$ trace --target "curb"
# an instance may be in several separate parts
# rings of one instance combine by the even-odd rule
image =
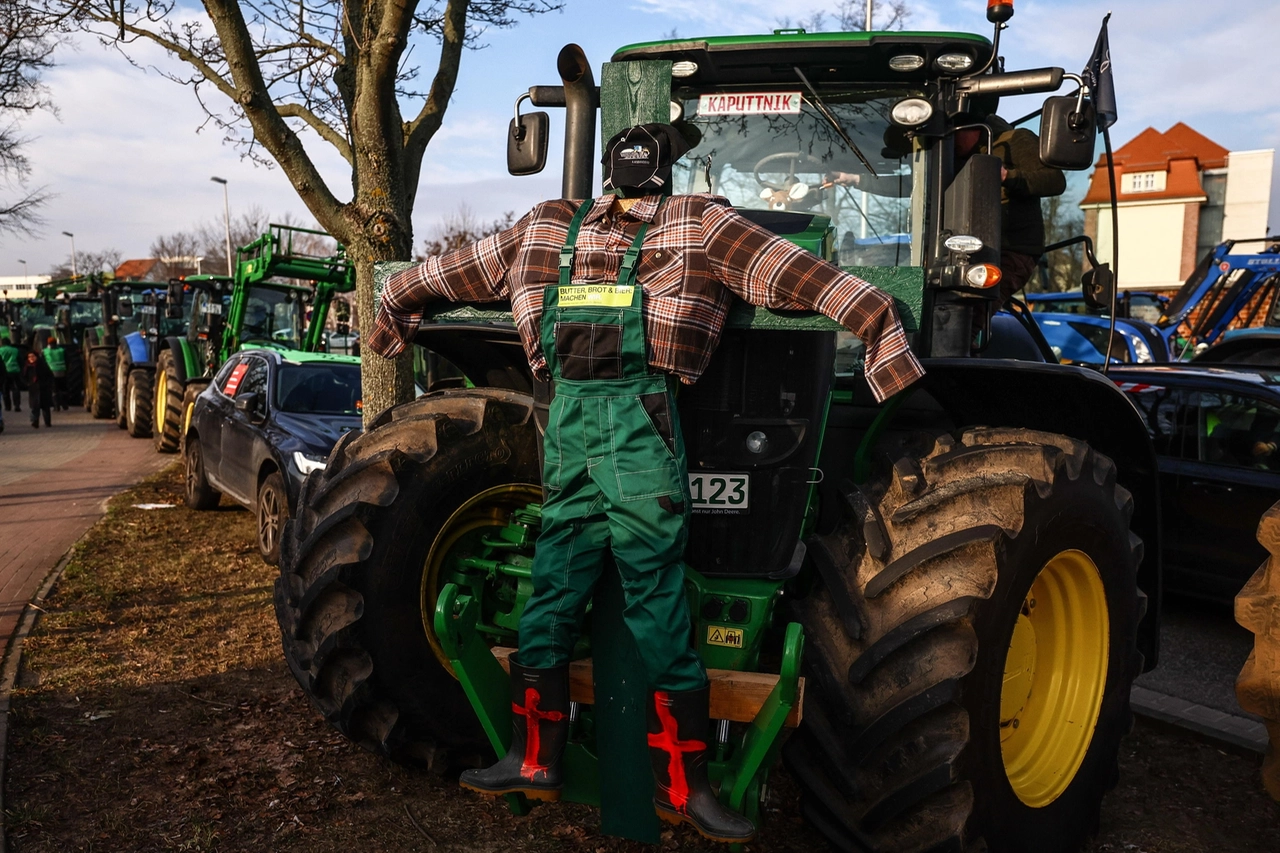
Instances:
[[[62,557],[46,577],[31,601],[26,604],[16,630],[8,642],[0,668],[0,853],[7,851],[7,830],[4,819],[3,785],[7,775],[7,752],[8,718],[11,694],[20,668],[24,640],[29,635],[42,609],[39,605],[46,599],[70,562],[75,546],[74,544]]]
[[[1263,723],[1252,718],[1220,711],[1136,685],[1131,688],[1131,704],[1134,714],[1192,731],[1209,739],[1232,747],[1262,754],[1267,751],[1268,733]]]

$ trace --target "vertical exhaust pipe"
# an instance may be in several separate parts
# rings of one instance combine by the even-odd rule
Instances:
[[[562,196],[567,199],[585,199],[593,196],[594,140],[596,129],[596,112],[599,98],[591,67],[581,47],[572,43],[564,46],[557,57],[557,69],[563,82],[566,112],[564,159],[562,183]]]

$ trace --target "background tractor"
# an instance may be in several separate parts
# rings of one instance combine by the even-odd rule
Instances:
[[[604,67],[599,89],[583,51],[569,44],[557,59],[562,86],[535,86],[519,98],[507,145],[511,172],[531,175],[545,163],[548,114],[518,112],[520,101],[566,108],[564,198],[591,197],[597,116],[602,140],[631,124],[670,120],[695,143],[673,172],[673,191],[724,194],[750,219],[891,292],[928,374],[917,386],[877,406],[862,376],[862,344],[821,316],[736,305],[707,373],[679,395],[694,511],[685,563],[695,642],[710,672],[717,745],[710,772],[724,802],[756,818],[779,752],[800,789],[802,814],[840,850],[1075,850],[1096,829],[1102,796],[1116,782],[1118,744],[1130,727],[1129,684],[1156,656],[1160,571],[1155,454],[1133,405],[1100,374],[1051,362],[1021,319],[991,332],[1000,239],[1000,160],[979,153],[957,168],[952,141],[958,115],[993,113],[1001,95],[1056,92],[1066,76],[1060,68],[1002,72],[996,45],[979,35],[940,33],[803,33],[683,39],[622,47]],[[324,470],[309,475],[286,535],[275,599],[287,664],[325,718],[360,745],[407,764],[508,746],[510,706],[502,663],[515,645],[540,523],[540,433],[552,389],[532,376],[505,305],[435,305],[415,341],[455,365],[473,387],[440,390],[393,408],[337,443]],[[575,709],[564,799],[600,804],[602,831],[657,842],[634,646],[621,623],[616,573],[604,573],[572,672]],[[1048,99],[1042,124],[1042,159],[1080,170],[1093,164],[1092,108],[1082,92]],[[822,186],[829,171],[859,174],[857,186]],[[994,2],[988,18],[1004,21],[1012,6]],[[642,272],[662,247],[645,247]],[[382,264],[384,277],[408,264]]]
[[[153,382],[151,429],[157,450],[171,453],[178,449],[184,415],[224,361],[245,345],[316,351],[323,350],[326,319],[335,294],[354,291],[354,270],[347,262],[342,245],[334,245],[324,232],[275,224],[260,239],[238,249],[234,276],[190,276],[183,280],[187,288],[170,286],[168,301],[171,314],[180,317],[186,289],[193,290],[185,336],[168,336],[159,340],[153,375],[138,374],[138,382]]]

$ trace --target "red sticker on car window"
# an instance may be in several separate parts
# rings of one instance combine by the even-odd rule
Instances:
[[[228,396],[233,396],[235,395],[243,377],[248,369],[248,363],[240,363],[234,367],[224,387],[224,393]]]

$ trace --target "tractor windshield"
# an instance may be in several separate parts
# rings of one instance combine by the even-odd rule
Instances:
[[[834,226],[838,263],[844,266],[892,266],[912,263],[912,238],[921,226],[912,217],[913,171],[912,146],[902,130],[889,121],[890,108],[902,98],[919,94],[906,89],[823,91],[821,99],[841,127],[838,131],[806,95],[795,92],[790,99],[740,96],[733,100],[717,94],[682,92],[685,123],[693,127],[701,138],[673,169],[674,193],[709,192],[727,197],[736,207],[827,215]],[[759,105],[782,106],[784,111],[719,113],[743,109],[754,110]],[[844,139],[846,134],[872,166],[870,171]]]
[[[103,320],[102,303],[96,299],[75,299],[70,302],[69,321],[71,325],[88,327],[102,324]]]
[[[260,287],[251,287],[247,295],[240,338],[242,343],[253,341],[269,341],[297,348],[302,339],[304,305],[301,292],[289,289],[280,289]]]

